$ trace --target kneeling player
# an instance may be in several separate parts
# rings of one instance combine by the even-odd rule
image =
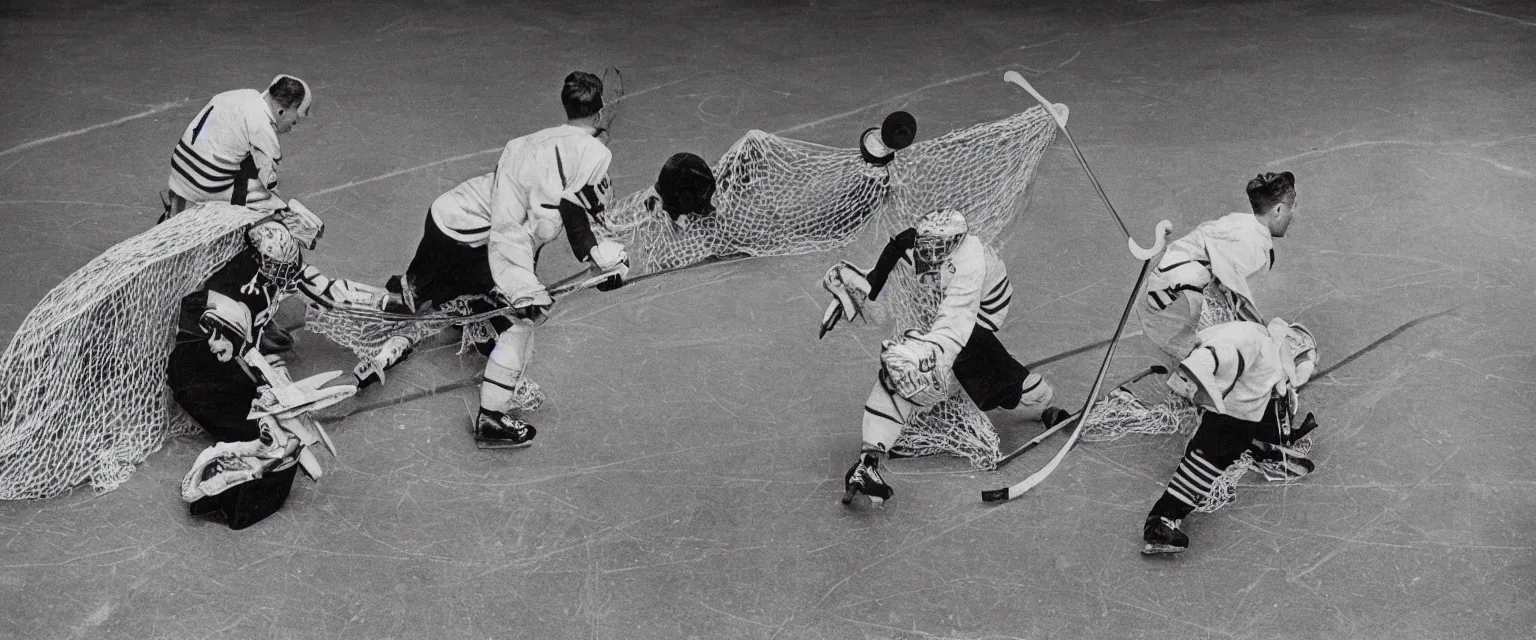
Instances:
[[[883,481],[878,468],[916,410],[949,398],[954,379],[981,410],[1020,408],[1027,417],[1058,421],[1065,413],[1049,404],[1054,392],[1045,380],[1016,361],[995,335],[1007,316],[1012,290],[1004,264],[992,249],[968,233],[967,221],[959,211],[946,209],[927,213],[916,226],[900,233],[886,245],[874,269],[867,274],[845,261],[831,268],[823,283],[840,301],[822,327],[829,330],[841,315],[851,317],[859,312],[859,299],[875,300],[895,266],[904,259],[912,264],[922,285],[943,293],[934,318],[927,330],[909,329],[899,342],[885,341],[879,379],[868,398],[863,415],[863,445],[857,462],[845,474],[845,505],[861,492],[877,504],[893,496],[892,488]]]
[[[1304,477],[1315,468],[1310,458],[1292,446],[1317,426],[1310,412],[1300,427],[1290,428],[1297,408],[1296,389],[1308,381],[1317,363],[1315,338],[1300,324],[1287,324],[1278,318],[1265,325],[1243,321],[1215,325],[1198,332],[1195,347],[1168,381],[1170,389],[1204,409],[1202,419],[1165,491],[1149,512],[1144,525],[1144,554],[1184,552],[1189,538],[1181,529],[1183,519],[1209,497],[1214,481],[1247,450],[1269,477],[1282,481]]]
[[[299,386],[287,385],[286,370],[253,352],[256,338],[272,319],[281,298],[293,289],[335,303],[368,304],[381,298],[383,291],[341,280],[330,279],[304,263],[300,247],[312,248],[324,229],[320,220],[295,200],[271,219],[254,225],[245,233],[248,246],[219,268],[200,289],[182,298],[176,342],[165,371],[175,400],[218,444],[203,453],[184,484],[184,498],[193,503],[193,514],[225,511],[231,528],[242,528],[278,509],[287,495],[287,483],[261,485],[253,505],[221,493],[233,486],[261,478],[265,472],[291,469],[301,454],[301,439],[288,437],[279,423],[293,416]],[[350,395],[350,386],[340,395],[309,387],[304,390],[338,398]],[[262,394],[264,386],[286,385],[281,394]],[[308,471],[318,476],[318,466]]]

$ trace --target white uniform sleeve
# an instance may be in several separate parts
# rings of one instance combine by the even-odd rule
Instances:
[[[939,346],[945,363],[951,364],[971,337],[980,307],[986,267],[984,247],[975,236],[966,238],[941,268],[941,276],[944,280],[944,295],[930,329],[922,338]]]
[[[257,170],[257,176],[263,188],[270,192],[274,192],[278,182],[277,170],[281,159],[280,146],[274,126],[263,104],[259,112],[246,114],[248,135],[251,147],[251,155]]]

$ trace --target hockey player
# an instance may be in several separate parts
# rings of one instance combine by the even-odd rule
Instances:
[[[1039,374],[1033,373],[1012,357],[995,335],[1007,316],[1012,290],[1004,264],[992,249],[969,233],[966,218],[958,210],[946,209],[926,213],[915,227],[902,231],[885,246],[875,267],[867,273],[845,261],[832,267],[822,284],[839,299],[822,328],[829,330],[840,316],[853,317],[859,313],[860,299],[875,300],[899,261],[910,261],[922,284],[942,293],[935,316],[927,330],[908,330],[899,342],[884,341],[878,380],[866,402],[862,422],[863,444],[857,460],[846,472],[843,504],[849,504],[861,492],[877,505],[893,496],[893,490],[883,479],[878,469],[915,411],[946,399],[952,394],[951,379],[957,381],[980,410],[1019,408],[1023,416],[1053,423],[1066,415],[1061,409],[1049,406],[1054,390]]]
[[[499,334],[486,366],[479,410],[472,427],[477,445],[488,448],[515,448],[529,446],[537,430],[519,417],[529,407],[519,398],[537,397],[536,387],[523,376],[532,354],[533,330],[545,321],[553,299],[535,273],[537,253],[564,230],[575,257],[603,272],[614,272],[613,286],[621,284],[629,262],[622,244],[612,240],[599,240],[592,229],[594,223],[601,225],[610,194],[608,170],[612,154],[598,138],[603,108],[602,81],[593,74],[577,71],[567,75],[560,95],[568,123],[508,141],[499,159],[491,185],[487,245],[491,277],[512,310],[512,323]]]
[[[487,247],[490,233],[490,192],[496,173],[492,172],[466,180],[438,198],[429,209],[420,242],[405,274],[391,277],[385,287],[394,297],[388,302],[409,313],[425,312],[461,297],[474,295],[469,309],[476,313],[489,310],[496,284],[490,269]],[[654,187],[657,194],[648,206],[661,209],[678,229],[687,229],[694,219],[708,218],[715,211],[710,201],[715,189],[714,175],[707,164],[694,153],[675,153],[662,167]],[[388,338],[375,356],[360,362],[353,372],[362,387],[381,381],[383,372],[405,360],[415,345],[413,339],[399,335]],[[499,316],[490,320],[497,332],[508,330],[512,323]],[[595,287],[603,292],[620,286],[622,280],[611,280]],[[531,391],[537,386],[525,379],[524,386]],[[483,346],[483,352],[489,354],[495,343]]]
[[[1290,427],[1297,408],[1296,390],[1310,379],[1318,360],[1315,339],[1305,327],[1276,318],[1266,325],[1243,320],[1210,326],[1195,334],[1196,345],[1167,381],[1170,389],[1204,409],[1200,424],[1191,438],[1178,467],[1159,500],[1153,506],[1144,523],[1144,554],[1184,552],[1190,541],[1182,529],[1182,520],[1208,498],[1214,481],[1247,450],[1270,478],[1282,481],[1303,477],[1315,469],[1313,462],[1293,445],[1318,425],[1310,412],[1298,428]]]
[[[313,95],[305,81],[286,74],[278,74],[263,93],[250,88],[218,93],[198,113],[186,127],[172,154],[165,213],[160,221],[180,213],[193,203],[222,202],[272,210],[285,206],[277,194],[277,169],[282,157],[277,136],[288,132],[310,113]]]
[[[269,220],[252,225],[246,233],[248,246],[216,271],[201,289],[182,298],[176,343],[167,366],[168,382],[176,400],[200,426],[219,442],[255,441],[261,433],[257,421],[249,418],[251,403],[261,382],[245,366],[242,356],[255,345],[255,338],[276,314],[278,301],[289,291],[302,290],[306,295],[324,298],[335,304],[375,306],[385,293],[380,289],[325,276],[303,262],[301,247],[312,249],[323,231],[323,222],[297,201],[289,201],[289,207],[277,212]]]
[[[1294,215],[1297,197],[1294,174],[1288,172],[1260,174],[1248,182],[1246,190],[1253,213],[1237,212],[1201,224],[1184,237],[1169,243],[1155,270],[1148,275],[1145,307],[1140,311],[1145,335],[1172,364],[1187,355],[1193,347],[1202,312],[1207,304],[1218,304],[1233,309],[1240,319],[1264,322],[1254,303],[1251,279],[1265,272],[1274,265],[1273,238],[1284,237]],[[1213,281],[1219,285],[1225,301],[1207,301],[1204,291]]]

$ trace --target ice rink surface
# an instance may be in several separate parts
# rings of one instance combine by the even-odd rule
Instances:
[[[405,267],[430,201],[460,180],[491,170],[505,140],[561,121],[558,82],[571,69],[623,68],[628,92],[611,144],[617,193],[643,189],[669,154],[688,150],[713,160],[750,128],[845,148],[896,108],[918,116],[920,140],[1034,105],[1001,75],[1012,68],[1072,111],[1071,129],[1115,205],[1143,238],[1164,217],[1180,231],[1246,205],[1241,188],[1256,172],[1290,170],[1298,175],[1299,213],[1259,294],[1265,312],[1305,323],[1320,337],[1324,367],[1360,355],[1305,389],[1305,408],[1318,412],[1317,473],[1292,486],[1243,486],[1234,506],[1185,521],[1194,543],[1183,556],[1147,559],[1139,555],[1141,521],[1178,461],[1182,438],[1136,436],[1078,447],[1040,489],[1005,505],[982,505],[979,491],[1016,482],[1051,458],[1060,438],[995,473],[974,472],[960,459],[899,460],[891,467],[897,498],[881,509],[846,509],[838,503],[885,326],[844,325],[819,342],[820,274],[837,258],[872,261],[878,230],[844,250],[706,268],[564,300],[540,334],[531,376],[551,395],[531,450],[477,451],[467,431],[476,393],[464,388],[359,413],[329,425],[341,454],[318,485],[300,477],[284,510],[244,532],[189,517],[176,486],[205,440],[172,439],[115,492],[0,504],[0,638],[754,638],[950,638],[1507,639],[1536,637],[1536,453],[1531,398],[1536,382],[1532,247],[1536,175],[1536,7],[1513,0],[1321,2],[457,2],[11,2],[0,7],[0,275],[0,334],[6,342],[44,293],[101,251],[153,225],[174,139],[209,96],[292,72],[315,88],[315,115],[283,139],[282,189],[327,219],[327,236],[309,258],[329,273],[378,283]],[[1027,363],[1109,337],[1137,269],[1064,139],[1042,161],[1029,206],[1000,240],[1017,291],[1002,341]],[[436,341],[350,405],[377,405],[476,374],[484,361]],[[1042,365],[1063,404],[1080,404],[1102,356],[1098,349]],[[351,367],[351,356],[313,333],[299,332],[294,366],[303,373]],[[1005,447],[1035,435],[1040,425],[994,413]],[[574,269],[560,239],[540,267],[547,282]],[[1130,339],[1109,378],[1146,366]]]

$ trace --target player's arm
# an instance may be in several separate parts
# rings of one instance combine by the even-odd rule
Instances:
[[[607,291],[620,285],[628,267],[628,257],[622,244],[610,239],[600,239],[593,229],[593,222],[601,223],[609,201],[610,184],[607,172],[612,157],[604,147],[577,157],[587,166],[576,167],[571,178],[566,181],[554,206],[558,209],[574,257],[581,261],[590,263],[599,270],[616,272],[614,278],[598,288]]]
[[[868,298],[875,301],[888,280],[890,274],[900,261],[905,259],[911,262],[908,252],[915,247],[917,232],[915,228],[909,228],[897,234],[889,241],[883,249],[875,266],[866,276],[870,288]]]
[[[251,157],[256,169],[256,175],[249,189],[248,204],[264,203],[261,208],[279,209],[284,206],[277,193],[278,179],[278,166],[281,160],[280,146],[275,132],[264,113],[259,118],[253,117],[247,124],[247,132],[251,147]]]

